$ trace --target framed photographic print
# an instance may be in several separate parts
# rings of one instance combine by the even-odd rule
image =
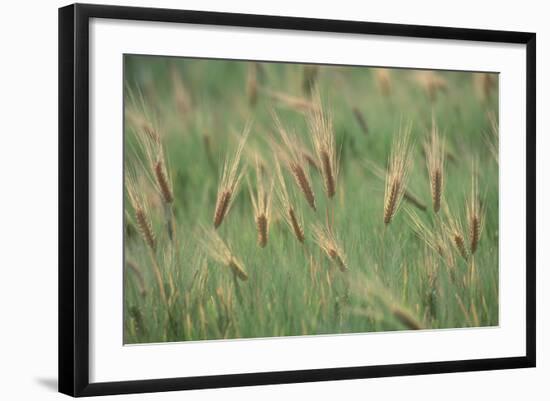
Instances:
[[[535,33],[530,33],[207,12],[77,4],[59,9],[59,391],[74,396],[83,396],[529,367],[535,366]]]

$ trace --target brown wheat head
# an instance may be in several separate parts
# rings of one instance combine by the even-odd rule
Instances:
[[[401,128],[393,143],[388,164],[385,187],[383,220],[385,225],[389,224],[399,208],[402,199],[405,193],[412,162],[410,138],[411,130],[410,124],[405,127]]]
[[[438,128],[435,122],[435,117],[432,116],[432,127],[429,141],[425,146],[426,159],[429,177],[430,179],[430,186],[433,209],[435,213],[438,213],[440,209],[444,186],[444,175],[445,153],[444,142],[441,138]]]
[[[281,122],[275,113],[272,114],[280,137],[283,144],[283,151],[278,153],[282,156],[281,157],[286,163],[288,169],[291,173],[298,187],[302,193],[308,204],[313,210],[316,210],[315,196],[308,170],[308,164],[304,159],[300,144],[294,133],[288,132],[283,126]]]
[[[298,214],[291,200],[281,168],[278,159],[275,159],[275,166],[278,183],[277,187],[277,194],[279,202],[278,204],[280,213],[298,241],[304,244],[305,238],[302,218]]]
[[[255,159],[256,183],[256,194],[253,193],[250,181],[248,184],[251,201],[253,206],[258,238],[258,245],[263,248],[267,245],[268,238],[268,234],[271,212],[273,185],[273,181],[268,188],[265,187],[265,171],[262,170],[258,155]]]
[[[336,190],[336,182],[338,174],[338,161],[336,151],[334,132],[333,127],[332,116],[324,111],[320,94],[317,90],[313,98],[316,106],[308,115],[308,124],[313,144],[321,170],[321,174],[323,178],[325,191],[329,199],[334,197]]]
[[[348,271],[348,268],[345,255],[334,233],[332,228],[319,225],[320,224],[315,224],[312,228],[313,236],[315,241],[318,245],[325,253],[338,267],[343,272]]]
[[[240,161],[246,141],[250,132],[251,126],[249,122],[245,127],[245,128],[233,157],[230,161],[227,157],[223,166],[220,182],[219,182],[213,220],[213,224],[215,228],[219,227],[228,213],[237,191],[238,187],[243,176],[243,172]]]
[[[214,229],[208,229],[204,227],[201,227],[199,237],[201,243],[206,253],[217,262],[227,267],[235,276],[244,281],[248,280],[248,275],[243,264],[233,252],[229,246],[218,234]]]

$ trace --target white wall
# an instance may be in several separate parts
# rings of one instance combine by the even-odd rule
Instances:
[[[57,37],[57,7],[67,4],[59,1],[31,1],[3,3],[1,22],[0,99],[0,335],[0,399],[48,400],[64,397],[55,393],[57,369]],[[317,1],[276,0],[263,4],[248,0],[128,1],[109,0],[112,4],[136,5],[282,15],[496,29],[533,31],[537,32],[538,106],[538,248],[538,369],[392,378],[188,392],[128,396],[124,399],[170,399],[209,400],[220,399],[257,400],[305,399],[332,400],[340,398],[403,399],[412,400],[515,399],[550,400],[550,359],[545,317],[550,309],[550,298],[542,292],[550,278],[543,268],[550,258],[549,249],[543,242],[550,227],[549,215],[541,206],[550,201],[550,190],[541,177],[550,174],[550,161],[543,160],[544,149],[550,147],[549,139],[544,135],[550,124],[548,114],[550,86],[549,68],[550,44],[550,27],[543,1],[526,0],[509,4],[494,0],[484,2],[465,0],[447,3],[440,1],[389,1],[372,3],[344,0],[322,4]]]

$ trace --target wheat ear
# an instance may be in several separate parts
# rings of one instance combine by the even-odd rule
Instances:
[[[338,174],[338,162],[336,154],[336,150],[334,133],[332,120],[332,116],[326,113],[323,109],[319,92],[315,91],[315,100],[316,107],[308,115],[308,125],[319,164],[321,167],[321,172],[323,179],[325,191],[329,199],[334,197],[336,190],[336,182]]]
[[[254,214],[258,237],[258,244],[262,249],[267,245],[268,237],[268,233],[271,214],[273,183],[271,183],[270,188],[266,189],[263,174],[258,156],[255,157],[257,191],[255,196],[252,190],[252,186],[248,183],[251,201],[253,206]]]
[[[214,228],[218,228],[221,224],[228,213],[243,175],[243,172],[240,166],[240,159],[247,139],[250,132],[251,125],[249,122],[245,127],[245,128],[233,157],[230,162],[227,158],[224,163],[220,180],[218,186],[218,190],[214,213],[213,222]]]
[[[408,188],[405,188],[403,196],[403,199],[420,210],[425,211],[427,210],[427,206],[424,202],[420,200],[418,196]],[[365,167],[373,173],[380,180],[384,181],[387,174],[387,170],[385,170],[378,165],[372,160],[366,160]]]
[[[468,252],[464,235],[463,225],[461,219],[452,215],[447,205],[445,205],[444,209],[446,216],[447,221],[444,226],[446,232],[450,240],[464,260],[468,260]]]
[[[296,238],[300,243],[304,243],[305,237],[303,227],[303,222],[297,213],[291,201],[284,177],[278,159],[275,159],[275,165],[277,178],[278,180],[277,193],[279,201],[280,212],[284,219]]]
[[[383,220],[385,225],[389,224],[396,213],[399,207],[406,190],[406,187],[411,167],[411,151],[410,138],[411,128],[410,124],[404,128],[401,128],[392,146],[386,176]]]
[[[144,200],[139,194],[139,192],[135,178],[131,176],[128,171],[125,180],[125,184],[129,200],[134,212],[134,216],[140,233],[147,246],[154,252],[156,251],[156,243],[155,236],[152,229],[152,226],[147,206]]]
[[[330,227],[325,227],[315,223],[312,228],[313,236],[315,241],[318,245],[325,253],[338,267],[343,272],[348,271],[345,255],[333,231]]]
[[[433,209],[435,213],[439,212],[441,205],[444,183],[444,172],[445,156],[444,141],[441,139],[438,128],[435,122],[435,117],[432,115],[432,125],[430,139],[429,143],[425,144],[425,149],[428,172],[430,180],[430,186]]]
[[[478,181],[477,179],[478,171],[477,164],[474,163],[472,170],[472,179],[470,196],[467,202],[466,209],[469,230],[470,250],[473,255],[477,251],[484,224],[485,214],[485,209],[479,205],[481,201],[479,195]]]
[[[162,273],[156,259],[156,247],[155,236],[153,231],[147,206],[145,201],[140,197],[135,176],[126,168],[125,184],[131,206],[132,206],[138,227],[143,239],[147,246],[153,267],[153,271],[155,275],[161,297],[164,303],[167,303],[167,298],[164,286],[164,282],[162,277]]]
[[[300,148],[299,143],[294,134],[287,131],[283,126],[276,114],[273,112],[273,116],[278,131],[284,146],[285,152],[283,157],[286,161],[287,166],[293,177],[298,187],[304,196],[309,206],[314,210],[316,209],[315,195],[313,191],[307,167],[307,163],[304,161],[303,154]]]
[[[199,237],[204,249],[211,258],[230,269],[234,276],[244,281],[248,280],[248,275],[243,264],[236,256],[215,230],[202,227]]]

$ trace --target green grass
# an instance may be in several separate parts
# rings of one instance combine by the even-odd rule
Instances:
[[[310,209],[287,174],[287,182],[305,219],[306,245],[299,244],[281,218],[273,212],[267,248],[259,248],[247,182],[244,178],[231,210],[217,231],[243,263],[250,278],[245,283],[235,279],[227,267],[211,259],[202,247],[200,225],[211,227],[219,178],[224,160],[235,151],[237,139],[248,121],[254,122],[242,163],[254,184],[252,149],[258,150],[272,167],[272,155],[267,140],[275,128],[270,112],[274,106],[285,127],[293,127],[306,145],[312,145],[303,114],[275,103],[260,89],[256,106],[249,105],[246,89],[248,62],[125,56],[126,110],[136,110],[159,128],[173,186],[174,240],[169,239],[162,202],[150,179],[139,180],[141,193],[147,201],[157,242],[156,258],[169,300],[166,305],[161,299],[148,248],[139,233],[130,203],[126,200],[125,257],[136,265],[143,276],[146,294],[142,296],[137,275],[132,269],[125,268],[124,319],[126,343],[325,334],[401,330],[410,328],[394,313],[397,307],[427,329],[498,325],[498,165],[488,149],[487,138],[490,128],[487,112],[498,113],[498,88],[487,98],[479,97],[470,72],[436,72],[447,81],[448,88],[431,101],[410,70],[391,70],[392,93],[384,97],[378,89],[373,68],[322,66],[316,83],[334,118],[334,132],[340,155],[340,170],[336,196],[329,206],[319,174],[310,169],[318,205],[316,214]],[[472,283],[467,278],[472,259],[465,261],[455,252],[452,266],[414,233],[406,208],[414,210],[429,227],[437,227],[445,216],[432,213],[426,161],[421,151],[431,123],[432,113],[454,159],[446,162],[444,196],[452,213],[466,222],[465,206],[471,183],[473,160],[479,163],[479,186],[486,212],[485,224],[475,260],[476,280]],[[413,164],[408,187],[429,207],[424,213],[404,202],[390,225],[383,226],[384,182],[374,175],[366,161],[386,166],[393,139],[402,124],[412,122]],[[260,87],[303,97],[302,89],[303,66],[296,64],[265,63],[258,78]],[[312,239],[311,224],[325,221],[326,209],[334,212],[334,227],[347,259],[349,272],[340,273]],[[133,123],[125,118],[125,168],[145,177],[149,174]],[[191,100],[191,109],[183,114],[175,104],[172,68],[183,83]],[[355,119],[351,108],[356,107],[364,114],[369,130],[365,135]],[[134,100],[141,92],[145,104],[136,107]],[[210,139],[210,151],[205,145],[205,133]]]

